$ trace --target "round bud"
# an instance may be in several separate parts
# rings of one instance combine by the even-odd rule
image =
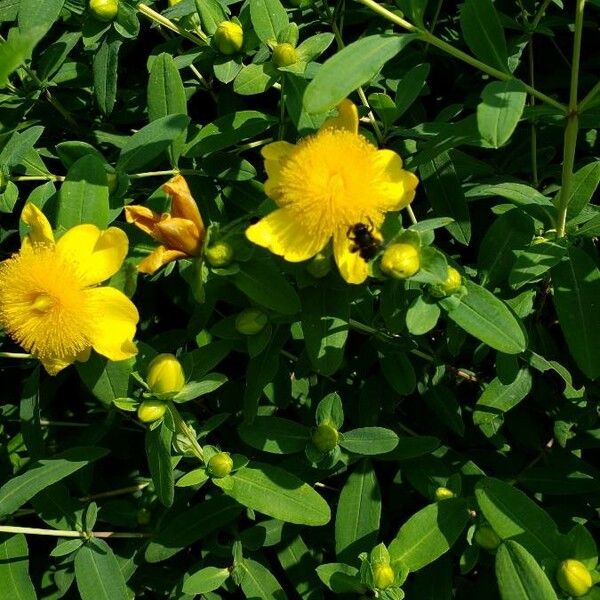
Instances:
[[[561,588],[573,597],[579,597],[585,595],[590,589],[593,583],[591,574],[583,563],[574,559],[568,559],[560,563],[556,573],[556,578]]]
[[[382,271],[386,274],[397,279],[405,279],[412,276],[420,270],[420,256],[419,251],[414,245],[403,243],[396,243],[389,246],[385,251],[382,257],[380,266]]]
[[[295,48],[291,44],[286,42],[287,43],[278,43],[273,50],[273,61],[276,67],[284,67],[292,65],[297,62],[297,54]]]
[[[205,251],[205,256],[208,264],[214,267],[223,267],[227,266],[231,263],[233,256],[233,250],[230,244],[221,241],[211,245]]]
[[[449,499],[455,497],[455,494],[449,489],[445,487],[438,487],[435,491],[435,500],[439,502],[440,501]]]
[[[167,405],[164,401],[148,399],[150,400],[145,400],[138,406],[137,415],[139,420],[144,423],[151,423],[163,417],[167,409]]]
[[[101,21],[108,22],[112,21],[117,16],[119,5],[119,0],[89,0],[89,7],[94,17]]]
[[[319,253],[314,256],[312,260],[307,264],[306,268],[309,274],[315,278],[318,279],[325,277],[329,273],[331,269],[331,262],[330,257],[323,253]]]
[[[460,273],[453,267],[449,266],[448,269],[447,277],[442,287],[446,295],[450,295],[458,291],[462,284],[462,278]]]
[[[535,236],[531,242],[531,246],[542,244],[548,241],[548,239],[543,236]]]
[[[142,508],[138,510],[137,515],[137,521],[139,525],[147,525],[150,523],[151,513],[147,508]]]
[[[176,394],[184,387],[185,381],[185,376],[181,365],[177,359],[173,354],[163,353],[155,357],[150,363],[146,381],[151,391],[157,394]]]
[[[241,26],[233,21],[225,21],[220,23],[214,34],[214,41],[217,48],[223,55],[231,55],[239,52],[242,47],[244,34]]]
[[[338,431],[331,425],[327,423],[321,423],[314,431],[311,439],[313,444],[322,452],[328,452],[334,449],[338,445],[339,435]]]
[[[476,531],[474,535],[474,540],[477,545],[484,549],[491,551],[497,549],[501,542],[500,538],[492,528],[486,524],[482,524]]]
[[[233,461],[229,453],[225,452],[219,452],[211,457],[208,463],[207,468],[210,475],[217,478],[221,478],[230,474],[233,467]]]
[[[393,584],[395,579],[395,575],[392,567],[388,564],[377,564],[373,566],[373,583],[375,588],[382,590],[387,588]]]
[[[268,322],[268,316],[260,310],[255,308],[246,308],[237,315],[235,322],[235,328],[238,333],[245,335],[253,335],[257,334],[264,329]]]

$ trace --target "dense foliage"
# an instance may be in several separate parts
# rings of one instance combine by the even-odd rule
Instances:
[[[600,211],[594,198],[600,177],[597,131],[600,126],[600,0],[356,0],[56,0],[0,0],[0,357],[0,599],[287,598],[379,597],[389,600],[515,600],[600,599],[596,538],[600,506],[598,384],[600,373]]]

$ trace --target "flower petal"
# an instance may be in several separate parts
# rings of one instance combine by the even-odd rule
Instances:
[[[163,185],[163,189],[171,198],[172,205],[171,208],[171,217],[186,219],[192,222],[202,236],[205,228],[197,204],[192,195],[186,181],[182,175],[177,175]]]
[[[159,214],[144,206],[138,205],[125,206],[125,216],[127,222],[135,225],[140,229],[151,236],[155,238],[155,227],[164,217],[163,215]]]
[[[190,255],[194,255],[200,252],[202,245],[202,237],[195,224],[190,220],[182,218],[171,218],[162,221],[155,226],[156,236],[167,248],[180,251]]]
[[[261,153],[266,160],[279,161],[286,158],[296,147],[295,145],[285,141],[277,141],[266,145],[262,148]]]
[[[165,265],[178,259],[187,257],[187,254],[178,250],[171,250],[161,245],[156,248],[152,253],[139,263],[138,268],[139,272],[147,274],[153,274]]]
[[[345,99],[337,105],[338,114],[336,117],[332,117],[326,120],[320,128],[320,130],[330,128],[346,130],[357,135],[359,122],[358,111],[356,105],[348,99]]]
[[[123,293],[113,287],[98,287],[85,290],[86,302],[86,307],[94,316],[93,325],[89,333],[90,340],[94,349],[100,354],[114,361],[125,360],[136,355],[137,349],[133,341],[139,317],[136,307]]]
[[[58,357],[52,357],[40,358],[40,361],[45,369],[49,375],[53,376],[57,374],[62,370],[77,360],[77,355],[73,355],[73,356],[57,358]]]
[[[401,157],[392,150],[384,149],[376,151],[375,158],[375,163],[377,167],[381,169],[382,175],[379,189],[383,202],[381,209],[385,211],[395,210],[399,210],[410,204],[415,196],[415,189],[419,182],[418,178],[411,172],[403,169],[403,163]]]
[[[325,235],[316,235],[305,227],[290,209],[278,209],[246,229],[246,237],[252,242],[265,248],[291,262],[301,262],[314,256],[327,244],[329,237]]]
[[[119,270],[128,252],[128,239],[126,234],[121,230],[115,227],[111,227],[103,231],[91,224],[82,224],[74,227],[67,231],[58,241],[56,245],[57,251],[67,260],[77,266],[84,286],[94,285],[106,280]]]
[[[30,227],[30,230],[23,240],[22,247],[30,247],[34,244],[41,244],[54,245],[54,235],[49,221],[40,209],[32,203],[28,202],[24,207],[21,214],[21,220]]]
[[[369,270],[367,262],[361,258],[358,252],[351,252],[352,243],[348,238],[346,230],[340,229],[334,234],[334,257],[341,275],[346,282],[354,284],[360,284],[364,282],[368,276]]]

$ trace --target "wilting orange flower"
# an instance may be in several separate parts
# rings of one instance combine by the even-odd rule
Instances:
[[[134,205],[125,207],[125,214],[127,222],[132,223],[158,241],[160,245],[138,265],[138,270],[143,273],[152,274],[165,265],[177,259],[200,255],[205,235],[205,228],[197,205],[183,176],[177,175],[163,186],[163,190],[171,197],[171,212],[159,214],[144,206]]]

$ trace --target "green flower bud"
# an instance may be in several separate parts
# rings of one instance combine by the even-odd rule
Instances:
[[[321,423],[314,431],[311,439],[313,444],[322,452],[328,452],[334,449],[338,445],[339,433],[333,426],[327,423]]]
[[[167,409],[167,405],[164,401],[150,399],[148,400],[144,400],[139,406],[137,412],[138,419],[144,423],[151,423],[163,417]]]
[[[319,253],[314,256],[312,260],[307,264],[306,268],[309,274],[315,278],[318,279],[325,277],[329,273],[331,269],[331,261],[330,257],[323,253]]]
[[[442,288],[446,295],[450,295],[458,291],[462,284],[462,277],[460,273],[454,268],[449,266],[448,269],[447,277],[442,287]]]
[[[500,538],[492,528],[486,524],[482,524],[476,531],[474,535],[474,540],[479,547],[491,551],[497,549],[501,542]]]
[[[168,4],[170,8],[171,7],[179,3],[182,0],[168,0]]]
[[[455,496],[454,492],[453,492],[449,489],[445,487],[438,487],[435,491],[435,500],[439,502],[447,499],[454,498]]]
[[[235,322],[236,331],[244,335],[255,335],[264,329],[268,322],[268,316],[260,310],[255,308],[248,308],[240,312],[237,316]]]
[[[221,241],[211,245],[205,251],[205,256],[208,264],[214,267],[224,267],[229,265],[233,258],[233,250],[230,244]]]
[[[211,457],[208,463],[207,468],[210,475],[217,478],[221,478],[230,474],[233,467],[233,461],[229,453],[225,452],[219,452]]]
[[[418,249],[414,245],[403,243],[396,243],[389,246],[385,251],[382,257],[380,266],[382,271],[386,274],[397,279],[405,279],[411,277],[419,271],[420,267],[420,254]]]
[[[276,67],[285,67],[297,63],[297,54],[295,48],[290,43],[284,42],[286,43],[280,43],[275,46],[273,50],[273,61]]]
[[[583,563],[574,559],[568,559],[560,563],[556,573],[556,578],[561,588],[571,596],[578,597],[585,595],[590,589],[593,583],[591,574]]]
[[[184,387],[185,381],[185,376],[181,365],[177,359],[173,354],[163,353],[155,357],[151,362],[148,369],[148,373],[146,381],[151,391],[157,394],[176,394]]]
[[[223,21],[217,28],[214,34],[214,41],[217,48],[223,55],[231,55],[240,51],[242,47],[244,36],[242,27],[238,24],[232,21]]]
[[[388,564],[384,564],[380,563],[373,566],[373,584],[375,588],[383,590],[387,588],[393,584],[395,579],[395,575],[392,567]]]
[[[108,22],[112,21],[117,16],[119,5],[119,0],[89,0],[89,7],[94,17],[101,21]]]

